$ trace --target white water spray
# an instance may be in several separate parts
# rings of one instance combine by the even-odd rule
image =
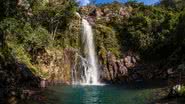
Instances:
[[[83,42],[85,45],[85,47],[84,47],[87,53],[86,54],[86,58],[88,62],[87,68],[84,68],[84,77],[82,83],[82,84],[89,85],[98,85],[99,83],[98,78],[99,80],[98,69],[97,60],[95,52],[94,42],[92,28],[88,22],[87,20],[83,19],[82,18],[83,34],[83,38],[82,36]]]

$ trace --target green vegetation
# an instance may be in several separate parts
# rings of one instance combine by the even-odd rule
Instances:
[[[159,5],[166,8],[176,10],[182,11],[180,10],[184,9],[185,1],[183,0],[161,0],[160,4]]]
[[[185,86],[182,86],[180,90],[177,92],[181,95],[179,96],[185,96]]]
[[[4,1],[0,1],[0,7],[1,5],[0,12],[1,10],[0,21],[0,32],[1,38],[0,45],[1,45],[0,49],[1,57],[5,57],[7,62],[9,61],[7,59],[10,59],[10,62],[13,61],[12,58],[19,63],[25,64],[33,73],[38,74],[40,70],[35,66],[33,65],[38,62],[36,62],[36,58],[39,53],[44,52],[46,48],[51,47],[61,47],[65,48],[68,43],[66,42],[61,42],[67,40],[70,42],[72,41],[73,43],[71,43],[71,47],[75,45],[79,42],[69,37],[72,37],[76,35],[78,35],[71,32],[73,28],[68,28],[74,17],[74,14],[77,8],[77,3],[76,5],[75,1],[70,0],[70,1],[66,0],[55,2],[48,2],[45,0],[24,0],[26,1],[18,0],[2,0]],[[75,44],[73,41],[77,42]],[[7,57],[12,57],[8,58]]]
[[[120,53],[121,56],[126,52],[131,50],[132,51],[140,54],[143,60],[152,61],[156,61],[167,62],[175,64],[183,63],[182,59],[183,57],[179,60],[179,56],[183,56],[183,53],[176,57],[177,53],[182,53],[182,49],[178,49],[184,47],[183,43],[184,37],[184,11],[181,7],[181,10],[171,9],[165,8],[162,6],[146,6],[141,3],[130,2],[125,4],[122,4],[115,2],[112,4],[107,4],[99,5],[99,9],[103,12],[103,16],[98,17],[96,20],[96,27],[103,25],[111,29],[112,32],[108,32],[111,30],[106,30],[106,34],[96,37],[100,40],[104,40],[100,38],[105,36],[105,40],[101,42],[98,46],[104,45],[104,46],[107,51],[111,51],[109,47],[116,48],[113,53]],[[102,31],[101,33],[103,34],[105,28],[97,28],[98,30],[96,36],[98,33],[98,31]],[[106,44],[106,37],[111,37],[108,42]],[[119,12],[122,10],[125,13],[122,16]],[[110,34],[114,32],[116,34]],[[162,3],[159,5],[163,5]]]
[[[20,2],[5,0],[0,3],[2,12],[0,18],[0,32],[2,37],[1,44],[1,50],[4,50],[3,46],[6,45],[11,51],[10,53],[17,58],[20,62],[25,63],[29,66],[32,66],[38,53],[43,51],[49,47],[56,47],[65,48],[70,47],[80,49],[80,34],[81,28],[80,23],[80,19],[75,16],[75,12],[79,12],[84,15],[93,14],[90,12],[94,9],[99,10],[104,14],[95,18],[95,26],[93,26],[94,32],[96,36],[96,44],[98,52],[102,53],[103,49],[104,53],[109,51],[113,53],[118,57],[121,57],[124,53],[128,51],[132,51],[140,54],[143,60],[152,61],[167,61],[176,65],[184,62],[184,57],[183,50],[185,43],[185,33],[184,29],[185,25],[184,17],[185,19],[184,1],[182,0],[179,1],[173,0],[170,2],[163,0],[156,6],[146,6],[141,3],[131,2],[123,4],[116,2],[109,4],[105,4],[99,5],[95,8],[88,6],[86,7],[85,12],[81,11],[77,4],[73,1],[69,0],[48,2],[45,0],[27,0],[24,2]],[[124,15],[121,15],[120,12],[124,12]]]

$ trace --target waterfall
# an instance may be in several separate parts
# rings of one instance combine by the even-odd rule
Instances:
[[[88,63],[87,62],[87,67],[84,68],[84,76],[82,84],[92,85],[96,85],[99,84],[98,79],[98,69],[97,60],[95,52],[94,42],[92,28],[88,22],[87,20],[83,19],[82,20],[83,36],[82,34],[83,43],[85,44],[85,48],[84,46],[86,53],[87,51],[86,55],[86,59]]]
[[[87,20],[83,19],[82,20],[82,40],[84,51],[84,55],[85,57],[80,56],[82,55],[76,54],[75,60],[75,64],[73,69],[72,70],[72,75],[71,73],[72,80],[72,84],[77,85],[75,84],[86,85],[104,85],[99,82],[98,65],[95,49],[94,45],[94,41],[92,29],[91,25],[89,24]]]

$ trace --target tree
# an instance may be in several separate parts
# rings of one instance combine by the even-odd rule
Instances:
[[[16,7],[17,3],[16,0],[0,0],[0,8],[1,6],[0,11],[0,20],[5,17],[8,16],[14,16],[12,15],[16,14],[17,8]]]
[[[161,5],[168,8],[172,8],[178,10],[182,10],[185,6],[185,1],[183,0],[162,0],[160,1],[160,5]]]

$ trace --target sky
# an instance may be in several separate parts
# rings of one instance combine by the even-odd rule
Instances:
[[[161,0],[136,0],[139,2],[144,2],[144,4],[149,5],[155,4],[156,3],[160,1]],[[90,0],[76,0],[81,3],[79,4],[83,6],[89,4],[90,2]],[[96,0],[97,5],[99,3],[109,3],[113,1],[114,1],[116,0]],[[129,0],[117,0],[117,1],[126,2]]]

